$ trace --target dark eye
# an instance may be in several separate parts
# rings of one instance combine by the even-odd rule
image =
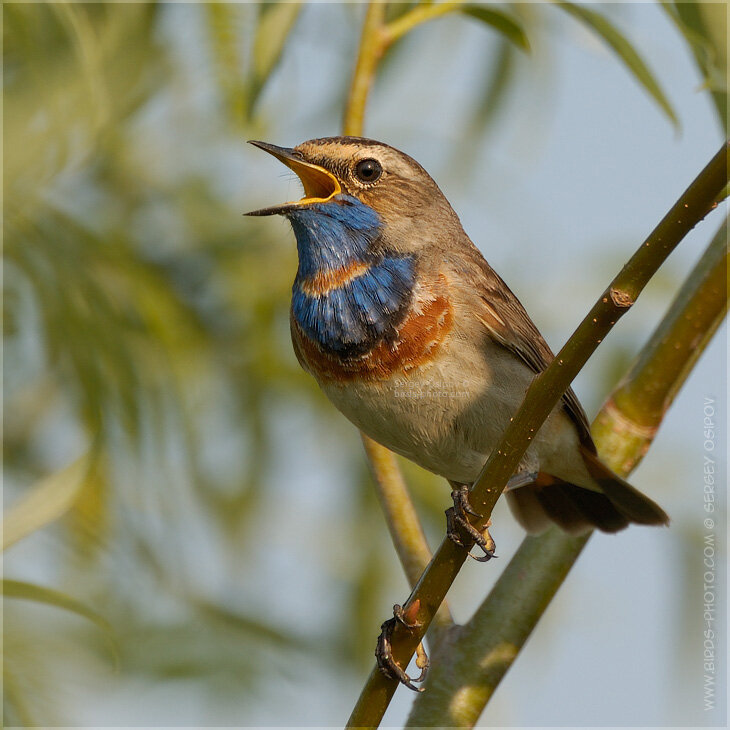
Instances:
[[[357,163],[355,170],[355,175],[357,179],[364,183],[372,183],[378,180],[382,173],[382,167],[378,161],[374,159],[364,159]]]

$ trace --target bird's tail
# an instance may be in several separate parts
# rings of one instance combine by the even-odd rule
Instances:
[[[507,492],[508,501],[515,516],[527,531],[534,534],[541,532],[553,522],[568,533],[578,534],[597,528],[605,532],[617,532],[632,523],[651,525],[667,525],[670,519],[659,506],[614,473],[595,454],[581,446],[581,451],[588,473],[600,492],[577,486],[541,472],[533,483]]]

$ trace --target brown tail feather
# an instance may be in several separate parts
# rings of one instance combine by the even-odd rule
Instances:
[[[603,493],[619,511],[634,523],[650,525],[665,525],[669,523],[669,518],[659,506],[622,479],[601,462],[597,456],[581,446],[581,452],[590,475],[595,481]]]
[[[579,507],[581,511],[592,525],[605,532],[612,533],[619,531],[627,527],[630,522],[629,518],[620,512],[606,496],[602,494],[571,485],[564,485],[569,491],[570,497]]]
[[[542,533],[553,523],[542,507],[537,498],[535,491],[529,485],[506,492],[507,502],[515,518],[528,533],[533,535]]]
[[[617,476],[594,455],[585,451],[584,456],[590,475],[602,493],[565,482],[541,472],[534,482],[507,492],[508,501],[515,517],[526,530],[532,534],[543,532],[551,522],[570,534],[580,534],[594,527],[609,533],[618,532],[632,522],[651,525],[666,524],[669,518],[657,505]]]
[[[536,497],[547,516],[564,531],[570,534],[581,534],[590,529],[592,525],[577,505],[570,497],[569,489],[574,488],[570,485],[556,482],[556,483],[540,487],[534,487]]]
[[[540,534],[553,523],[570,534],[580,534],[594,528],[607,532],[615,532],[624,528],[629,524],[629,520],[614,507],[608,498],[603,495],[541,475],[538,483],[521,487],[507,492],[508,503],[516,519],[531,534]]]

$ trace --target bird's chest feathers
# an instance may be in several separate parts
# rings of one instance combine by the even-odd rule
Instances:
[[[321,380],[344,381],[360,378],[382,379],[413,366],[421,358],[431,353],[444,329],[450,326],[450,308],[446,297],[435,294],[423,303],[414,295],[416,276],[414,257],[386,253],[377,246],[382,225],[376,213],[358,201],[349,198],[345,204],[330,203],[308,207],[290,218],[298,242],[299,268],[293,289],[291,316],[293,341],[296,353],[303,365]]]

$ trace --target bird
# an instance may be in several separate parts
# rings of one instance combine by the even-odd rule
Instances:
[[[453,506],[447,512],[447,535],[459,545],[480,546],[484,562],[494,555],[494,542],[470,524],[468,492],[521,403],[532,380],[552,362],[554,354],[520,302],[466,234],[459,218],[435,181],[415,159],[387,144],[363,137],[342,136],[311,139],[289,149],[253,139],[250,143],[274,156],[298,176],[305,190],[302,199],[250,212],[255,216],[282,215],[289,220],[297,243],[298,267],[292,289],[290,316],[291,337],[297,359],[339,411],[368,437],[449,481]],[[632,524],[667,525],[669,516],[654,502],[630,485],[599,459],[585,412],[572,388],[567,390],[534,438],[504,491],[512,513],[529,534],[539,534],[553,524],[572,535],[595,529],[612,534]]]

